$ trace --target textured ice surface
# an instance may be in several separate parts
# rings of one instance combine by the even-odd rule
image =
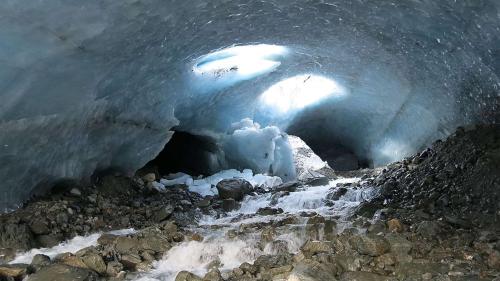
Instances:
[[[252,170],[246,169],[241,172],[235,169],[230,170],[224,170],[205,178],[194,179],[189,175],[182,173],[178,173],[170,175],[165,179],[161,179],[159,183],[155,182],[156,186],[161,186],[157,189],[161,190],[177,184],[183,184],[187,185],[190,191],[198,193],[203,196],[212,195],[217,195],[218,193],[216,186],[219,182],[225,179],[241,178],[246,180],[255,187],[260,186],[266,188],[270,188],[284,183],[280,177],[261,174],[254,174]]]
[[[113,1],[91,0],[77,2],[60,0],[28,1],[5,0],[0,7],[0,207],[12,206],[29,196],[36,187],[43,188],[59,178],[88,178],[94,170],[112,167],[131,172],[153,158],[170,138],[169,130],[179,122],[178,129],[200,134],[225,133],[232,123],[249,117],[264,126],[273,125],[302,138],[313,135],[347,145],[358,154],[382,163],[399,158],[451,132],[458,125],[495,119],[498,114],[500,59],[500,2],[496,0],[459,1],[452,0],[430,1],[273,0],[253,1],[240,0],[188,1],[183,0]],[[278,82],[301,75],[317,75],[329,79],[346,90],[341,100],[333,96],[295,112],[269,117],[269,107],[261,103],[260,96]],[[236,44],[282,46],[287,53],[253,56],[264,63],[258,71],[248,62],[234,61],[252,50],[239,49],[239,55],[226,55],[225,65],[207,56]],[[220,80],[201,79],[195,68],[201,66],[221,66]],[[233,74],[241,68],[252,74],[247,77]]]
[[[301,180],[315,177],[316,171],[321,169],[325,167],[329,167],[328,162],[324,161],[317,155],[314,152],[303,140],[298,137],[289,135],[288,139],[292,148],[294,160],[295,167],[297,176],[297,179]]]

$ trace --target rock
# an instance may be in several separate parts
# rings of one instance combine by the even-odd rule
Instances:
[[[203,281],[222,281],[224,280],[221,275],[220,271],[217,269],[212,269],[204,276]]]
[[[228,199],[226,199],[222,200],[222,209],[226,212],[230,212],[237,209],[238,208],[238,204],[235,199],[230,198]]]
[[[283,192],[294,192],[296,191],[298,186],[300,186],[300,183],[296,181],[294,181],[290,182],[284,183],[278,186],[273,188],[272,192],[274,193]]]
[[[226,179],[219,182],[216,187],[218,191],[219,197],[222,199],[233,199],[237,201],[241,201],[245,195],[249,194],[253,189],[252,185],[247,181],[243,179]]]
[[[64,240],[62,235],[52,234],[49,234],[45,235],[40,235],[36,237],[36,240],[39,246],[47,248],[53,247],[57,245],[63,240]]]
[[[47,266],[51,264],[51,260],[50,257],[47,256],[42,254],[36,254],[33,258],[31,264],[33,267],[37,268],[37,270],[43,267]]]
[[[0,221],[0,248],[12,248],[16,250],[28,250],[37,246],[32,233],[27,224],[23,224],[16,222],[12,222],[14,223]]]
[[[139,244],[139,242],[137,239],[129,237],[118,237],[116,240],[116,245],[115,247],[117,251],[118,252],[122,254],[127,254],[138,248]]]
[[[153,217],[154,221],[159,222],[163,221],[169,218],[172,214],[174,210],[174,208],[172,205],[168,205],[166,206],[161,208],[157,211],[156,212]]]
[[[391,232],[395,232],[399,233],[404,231],[404,227],[402,223],[397,219],[392,219],[387,222],[388,231],[389,230]]]
[[[416,232],[421,235],[425,238],[429,238],[430,239],[434,238],[439,234],[440,234],[442,229],[441,225],[437,222],[433,221],[423,221],[418,224],[416,228]]]
[[[290,254],[283,254],[281,255],[262,255],[257,258],[254,263],[255,266],[266,269],[279,267],[287,265],[291,262],[292,258]]]
[[[110,245],[114,244],[119,236],[118,235],[108,234],[102,234],[98,239],[97,241],[99,245]]]
[[[143,261],[139,255],[131,254],[125,254],[127,255],[122,255],[120,262],[124,265],[124,267],[130,270],[136,270],[136,266]]]
[[[182,271],[178,273],[175,279],[175,281],[203,281],[203,279],[197,276],[192,273],[186,271]]]
[[[199,201],[198,201],[196,205],[201,208],[206,208],[210,206],[211,204],[211,197],[205,197],[205,198]]]
[[[496,250],[492,250],[488,257],[487,263],[488,261],[488,266],[493,269],[500,270],[500,252]]]
[[[263,216],[267,216],[279,214],[283,213],[283,210],[280,208],[265,207],[263,208],[259,208],[257,212],[255,212],[259,215]]]
[[[156,179],[156,175],[153,173],[147,173],[149,174],[145,174],[142,178],[143,181],[147,183],[150,183],[155,181]]]
[[[337,272],[335,267],[330,266],[311,260],[306,259],[294,265],[294,267],[287,280],[300,281],[335,281],[337,280],[335,276]]]
[[[106,274],[110,277],[115,277],[123,270],[123,266],[120,262],[114,261],[112,261],[108,263],[106,269]]]
[[[83,256],[82,259],[89,269],[93,270],[99,274],[103,276],[106,272],[106,265],[103,260],[101,256],[95,253],[90,253]]]
[[[307,241],[301,248],[301,250],[307,258],[318,253],[333,253],[334,249],[332,243],[328,241]]]
[[[10,265],[4,264],[6,265],[0,265],[0,277],[12,278],[17,279],[23,279],[26,274],[29,273],[28,270],[28,265],[24,264],[8,264]]]
[[[367,272],[347,272],[342,275],[341,281],[394,281],[398,280],[392,277],[383,276],[378,274]]]
[[[72,281],[76,280],[81,281],[97,281],[98,279],[97,274],[90,270],[70,266],[62,264],[54,264],[43,268],[34,274],[28,276],[27,281]]]
[[[16,251],[14,249],[10,248],[0,248],[0,264],[9,263],[7,262],[13,261],[16,255]]]
[[[58,256],[55,260],[57,260],[59,263],[64,264],[69,266],[81,268],[88,269],[88,267],[83,261],[80,257],[67,253],[68,254]]]
[[[328,185],[329,183],[329,178],[328,178],[324,176],[320,176],[322,177],[317,177],[311,178],[306,180],[305,184],[311,186],[321,186]]]
[[[348,243],[359,253],[365,255],[373,256],[374,257],[382,255],[390,250],[390,245],[385,238],[377,235],[367,234],[369,235],[356,235],[350,238]]]
[[[277,234],[274,228],[270,227],[269,227],[262,230],[261,235],[261,241],[265,243],[273,241],[275,237]]]
[[[288,253],[288,245],[287,241],[281,240],[275,240],[271,242],[270,242],[267,247],[269,247],[270,250],[272,254],[277,255],[285,254]]]
[[[50,233],[50,230],[48,226],[46,221],[43,219],[38,219],[32,222],[31,221],[30,227],[29,225],[31,231],[36,235],[41,235]]]
[[[336,201],[338,200],[347,193],[348,189],[344,187],[341,187],[337,189],[332,193],[327,195],[327,199]]]
[[[77,188],[72,188],[69,193],[71,193],[69,194],[76,197],[80,197],[82,195],[81,191]]]

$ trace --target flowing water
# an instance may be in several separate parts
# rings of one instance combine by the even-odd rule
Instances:
[[[328,185],[320,186],[307,186],[299,187],[295,192],[285,193],[275,193],[271,192],[246,197],[238,209],[221,216],[215,214],[202,217],[196,226],[192,226],[189,230],[202,236],[204,241],[187,241],[176,245],[167,252],[162,259],[154,263],[152,269],[148,272],[129,274],[127,279],[138,281],[173,281],[179,271],[188,271],[202,276],[210,269],[216,267],[223,273],[239,266],[245,262],[252,263],[259,256],[265,254],[276,254],[284,252],[295,253],[309,239],[321,239],[329,233],[338,233],[350,225],[348,219],[353,209],[362,202],[371,198],[375,191],[371,188],[349,188],[345,194],[335,201],[327,200],[327,195],[335,191],[338,184],[353,183],[359,182],[360,178],[343,178],[331,181]],[[61,253],[70,252],[74,253],[79,250],[97,244],[97,240],[102,233],[98,233],[87,236],[78,237],[51,248],[33,249],[27,252],[18,254],[13,263],[30,263],[35,254],[45,254],[52,258]],[[270,215],[257,214],[260,208],[282,209],[282,213]],[[313,225],[307,223],[311,217],[324,219],[322,229]],[[136,232],[132,229],[110,232],[117,235],[126,235]]]
[[[354,207],[373,196],[374,190],[370,188],[364,189],[348,189],[347,193],[333,204],[328,204],[326,197],[340,183],[353,183],[361,180],[357,178],[344,178],[335,180],[324,186],[306,186],[279,198],[270,193],[246,197],[238,210],[229,213],[223,217],[205,216],[192,231],[201,234],[204,238],[203,242],[196,241],[182,242],[166,253],[163,259],[155,263],[151,271],[137,275],[132,279],[139,281],[167,281],[174,280],[179,271],[188,271],[203,276],[211,267],[216,267],[223,273],[237,267],[245,262],[251,263],[259,256],[265,254],[276,254],[284,251],[295,253],[308,239],[321,238],[325,233],[325,229],[317,229],[307,224],[308,217],[318,215],[324,218],[335,220],[334,232],[339,232],[349,225],[347,219]],[[273,215],[259,215],[255,213],[260,209],[266,207],[281,208],[284,213]],[[261,234],[264,230],[273,235],[272,241],[263,239]]]

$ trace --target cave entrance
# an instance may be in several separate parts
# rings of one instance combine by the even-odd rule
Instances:
[[[350,146],[335,138],[322,134],[320,130],[315,131],[310,129],[312,128],[307,126],[302,127],[295,124],[287,130],[288,134],[296,136],[303,140],[313,151],[317,155],[324,161],[326,161],[331,168],[337,171],[351,171],[370,167],[370,160],[358,156]]]
[[[153,171],[163,175],[180,172],[195,176],[202,175],[207,176],[215,173],[219,171],[222,165],[219,160],[221,153],[215,140],[209,137],[195,135],[185,132],[179,131],[175,131],[172,137],[156,158],[152,160],[141,170],[151,172]]]

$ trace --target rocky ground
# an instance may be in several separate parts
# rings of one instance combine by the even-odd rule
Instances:
[[[101,280],[139,280],[142,272],[147,272],[174,247],[190,242],[209,243],[209,233],[221,230],[226,232],[222,237],[227,242],[255,239],[256,257],[227,271],[219,261],[209,262],[204,273],[183,271],[176,274],[175,281],[250,281],[255,280],[312,281],[335,280],[355,281],[470,280],[500,280],[500,126],[482,126],[458,130],[449,140],[436,142],[432,148],[381,169],[357,171],[340,175],[329,172],[331,178],[340,176],[361,177],[361,181],[337,184],[328,189],[318,209],[293,213],[282,209],[277,202],[318,186],[325,184],[325,179],[316,179],[305,182],[285,184],[271,191],[250,186],[242,180],[229,180],[218,184],[220,197],[203,197],[188,191],[185,186],[177,186],[158,193],[151,185],[156,175],[148,174],[131,179],[111,175],[103,178],[94,187],[68,186],[58,188],[48,196],[34,200],[15,212],[0,215],[0,280]],[[77,235],[132,227],[139,231],[126,235],[101,234],[96,245],[84,248],[74,253],[62,253],[51,258],[42,254],[35,255],[31,264],[8,264],[18,252],[36,247],[49,247]],[[345,217],[318,211],[337,207],[348,194],[362,190],[376,190],[376,196],[358,206]],[[227,213],[245,204],[244,198],[270,197],[270,206],[260,208],[253,213],[230,217]],[[219,222],[206,226],[198,226],[197,222],[202,215],[210,215]],[[300,245],[294,248],[289,233],[301,236]],[[228,224],[221,223],[227,217]]]

